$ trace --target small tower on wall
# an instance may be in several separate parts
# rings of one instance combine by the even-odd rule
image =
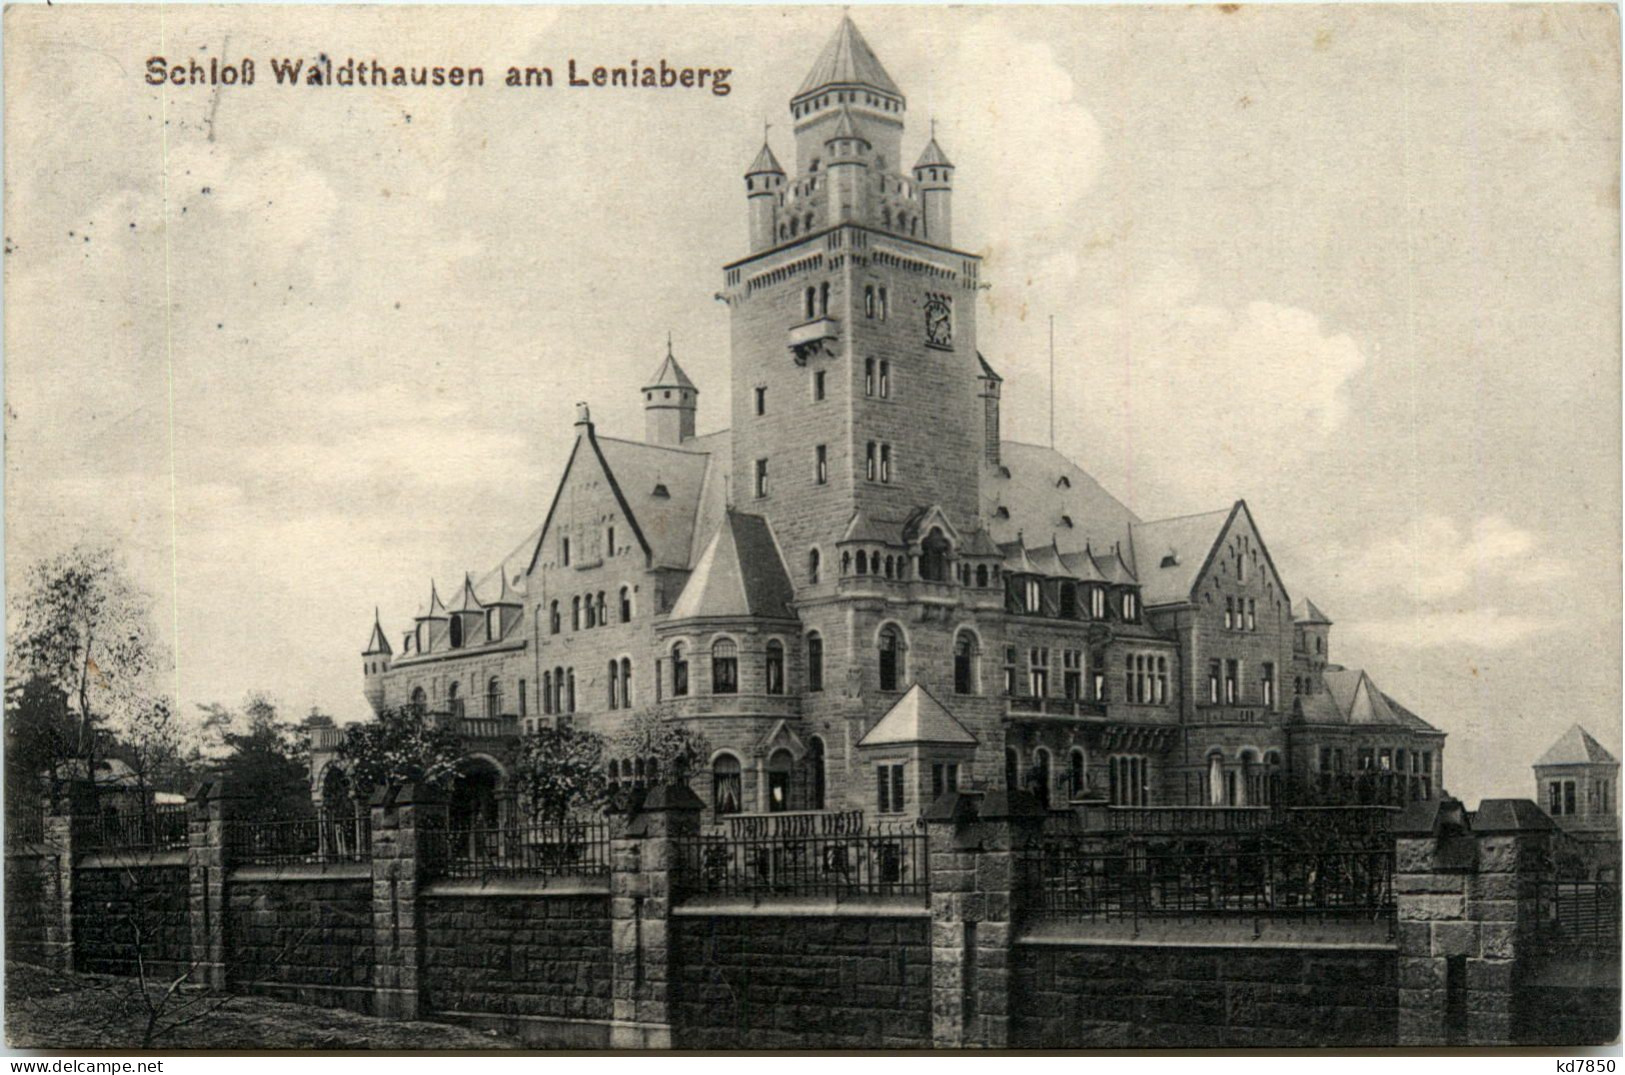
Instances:
[[[783,195],[785,174],[765,139],[762,149],[745,173],[749,214],[750,249],[753,253],[770,248],[776,242],[777,209]]]
[[[392,659],[392,649],[382,629],[378,612],[375,608],[375,623],[367,647],[363,652],[364,670],[364,695],[376,714],[384,708],[384,676],[389,670]]]
[[[925,240],[946,247],[952,243],[952,177],[954,168],[933,135],[913,169],[915,184],[920,193]]]
[[[868,156],[873,148],[855,123],[850,109],[843,108],[834,127],[825,141],[829,190],[828,203],[829,223],[862,222],[865,218],[864,193],[867,188]]]
[[[644,399],[646,443],[676,448],[695,437],[698,389],[676,361],[668,338],[667,353],[656,373],[642,390]]]

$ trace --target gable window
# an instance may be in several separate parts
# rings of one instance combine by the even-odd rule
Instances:
[[[765,415],[766,405],[766,387],[759,386],[754,389],[755,409],[755,415],[760,416]]]
[[[1249,598],[1247,601],[1247,630],[1252,631],[1256,631],[1256,599]]]
[[[755,463],[755,496],[762,499],[768,495],[768,459],[757,459]]]
[[[816,484],[823,485],[828,483],[828,476],[827,445],[816,445],[815,453],[816,457],[815,470],[815,478]]]
[[[563,566],[570,566],[570,541],[568,537],[563,537],[561,540],[561,558]]]
[[[881,630],[878,640],[878,665],[879,689],[883,691],[898,691],[902,673],[902,644],[900,634],[896,627],[888,625]]]
[[[770,695],[781,695],[785,693],[785,674],[784,649],[782,643],[776,640],[771,640],[767,643],[765,666],[766,693]]]
[[[1270,662],[1264,662],[1261,667],[1262,702],[1265,707],[1271,709],[1275,708],[1275,691],[1274,664]]]
[[[614,557],[616,553],[616,534],[614,525],[607,526],[606,537],[606,557]]]
[[[906,807],[905,763],[885,763],[877,766],[877,811],[882,814],[903,813]]]
[[[819,692],[823,690],[823,643],[820,635],[813,633],[808,636],[807,643],[807,688],[809,692]]]
[[[1092,619],[1103,621],[1106,617],[1106,596],[1104,588],[1099,586],[1091,586],[1090,591],[1090,615]]]
[[[1235,625],[1234,616],[1234,598],[1227,596],[1225,599],[1224,625],[1227,630],[1234,629]]]
[[[688,695],[688,663],[682,643],[678,643],[673,646],[671,653],[672,683],[672,689],[674,697],[682,697]]]
[[[823,401],[826,397],[826,376],[823,370],[813,372],[813,397],[815,401]]]
[[[737,646],[731,639],[722,638],[715,641],[712,647],[712,693],[717,694],[735,694],[738,689],[738,669]]]

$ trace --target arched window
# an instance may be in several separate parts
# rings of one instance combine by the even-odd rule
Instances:
[[[619,695],[619,662],[612,657],[608,662],[607,696],[608,708],[612,710],[620,708]]]
[[[621,772],[620,764],[618,760],[613,759],[609,762],[608,773],[609,783],[613,788],[618,790],[620,786]]]
[[[554,698],[552,711],[556,714],[562,714],[566,713],[565,680],[565,673],[563,667],[555,667],[553,674],[553,692]]]
[[[624,585],[620,590],[620,622],[625,623],[631,622],[633,614],[632,596],[630,587]]]
[[[598,625],[605,626],[609,624],[609,620],[606,609],[606,596],[604,591],[598,591],[596,598],[596,610]]]
[[[813,735],[809,741],[807,754],[804,761],[808,776],[808,801],[807,808],[813,810],[822,810],[826,808],[826,791],[825,748],[822,738]]]
[[[573,714],[576,710],[576,687],[574,671],[572,667],[566,671],[566,704],[567,712]]]
[[[977,672],[977,649],[975,635],[969,631],[962,631],[956,636],[954,648],[954,689],[956,694],[968,695],[978,693]]]
[[[947,569],[949,544],[940,528],[934,527],[921,542],[920,577],[924,581],[942,582],[947,580]]]
[[[903,674],[902,640],[899,630],[895,626],[888,625],[880,631],[878,638],[878,655],[879,689],[883,691],[898,691]]]
[[[712,805],[717,816],[736,814],[742,811],[742,774],[739,760],[731,754],[722,754],[717,757],[712,766]]]
[[[784,646],[777,640],[770,640],[766,647],[765,671],[766,693],[772,695],[782,695],[785,691],[785,675]]]
[[[561,629],[561,619],[559,602],[555,600],[550,603],[550,611],[549,622],[551,634],[558,634]]]
[[[791,777],[794,766],[794,759],[789,751],[782,748],[773,752],[768,761],[767,770],[768,792],[768,811],[773,812],[786,812],[790,809]]]
[[[689,670],[684,648],[680,642],[673,646],[671,653],[672,683],[673,696],[681,697],[688,695],[689,677]]]
[[[988,569],[986,564],[978,564],[976,570],[976,586],[979,588],[985,588],[988,584]]]
[[[816,633],[810,633],[807,639],[807,691],[814,692],[823,691],[823,642],[821,636]]]
[[[1226,775],[1222,756],[1217,750],[1208,755],[1209,804],[1215,806],[1221,806],[1226,805]]]
[[[738,669],[737,646],[731,639],[721,638],[714,642],[712,648],[712,694],[735,694],[738,689]]]
[[[809,583],[815,584],[819,581],[820,567],[820,551],[816,548],[809,550],[808,559],[808,566],[807,571]]]
[[[1041,805],[1047,809],[1050,801],[1051,769],[1051,759],[1047,749],[1041,747],[1034,751],[1034,761],[1028,788],[1035,796]]]
[[[453,614],[450,619],[449,630],[450,644],[452,648],[460,648],[463,644],[463,628],[461,616],[457,614]]]
[[[1080,797],[1087,788],[1087,773],[1086,756],[1083,750],[1077,746],[1071,750],[1069,759],[1068,786],[1069,796],[1074,799]]]
[[[811,321],[816,315],[816,302],[817,292],[815,287],[810,286],[805,289],[805,319]],[[792,221],[792,234],[794,234],[794,221]]]
[[[868,571],[868,559],[867,554],[860,549],[857,554],[857,574],[861,576],[867,575]]]
[[[577,597],[572,598],[572,631],[581,629],[581,600],[578,595]]]
[[[879,575],[881,572],[881,555],[878,550],[870,552],[870,571],[871,575]]]
[[[553,673],[549,671],[543,673],[542,688],[542,700],[544,714],[551,715],[554,711]]]
[[[621,682],[620,691],[623,708],[632,708],[633,702],[631,668],[631,658],[622,658],[620,665],[620,678]]]
[[[460,684],[454,681],[448,687],[448,701],[451,714],[456,718],[461,719],[464,714],[464,703],[460,695]]]
[[[884,559],[883,564],[885,577],[889,579],[893,578],[895,573],[895,561],[893,556],[887,555]]]
[[[820,315],[828,315],[830,292],[830,284],[826,281],[820,286]],[[809,213],[807,220],[807,225],[809,229],[812,227],[812,217]]]
[[[411,704],[413,708],[421,713],[425,711],[427,706],[427,701],[424,689],[420,686],[413,689],[411,693]]]
[[[492,677],[488,682],[486,694],[486,717],[495,718],[502,715],[502,692],[500,680],[496,677]]]
[[[597,624],[597,617],[592,595],[588,593],[583,600],[584,623],[583,626],[587,629],[593,629]]]

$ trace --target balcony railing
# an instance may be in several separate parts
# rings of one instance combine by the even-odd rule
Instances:
[[[443,878],[481,878],[504,875],[554,876],[607,875],[609,871],[610,836],[607,821],[571,821],[567,822],[531,822],[484,828],[463,828],[428,832],[424,836],[430,873]]]
[[[926,831],[917,822],[872,825],[861,832],[835,835],[774,835],[755,837],[708,835],[678,839],[678,884],[685,894],[719,896],[923,896],[929,892],[929,856]]]
[[[1150,850],[1138,848],[1102,850],[1071,840],[1048,840],[1022,854],[1021,867],[1027,912],[1040,917],[1108,921],[1150,918],[1264,916],[1370,919],[1392,918],[1395,909],[1392,881],[1394,858],[1392,847],[1366,850],[1259,851],[1192,849]]]
[[[1267,707],[1259,705],[1233,705],[1218,703],[1198,703],[1194,708],[1193,723],[1202,724],[1255,724],[1270,718],[1273,711]]]
[[[807,811],[726,815],[719,823],[729,837],[741,838],[829,836],[862,834],[865,830],[864,815],[861,810],[847,811]]]
[[[319,810],[313,817],[293,819],[227,821],[226,826],[226,843],[232,862],[241,865],[327,864],[371,861],[370,815],[365,812]]]
[[[1049,697],[1023,696],[1012,696],[1007,699],[1010,716],[1038,715],[1077,718],[1105,719],[1107,715],[1107,703],[1103,701]]]
[[[75,844],[84,849],[97,851],[120,850],[156,851],[185,849],[189,844],[188,805],[181,804],[158,804],[143,810],[127,813],[84,816],[73,819]]]
[[[1388,836],[1397,808],[1384,806],[1288,807],[1187,807],[1183,806],[1153,807],[1106,806],[1083,809],[1081,827],[1087,831],[1123,835],[1269,833],[1285,837],[1321,836],[1330,839],[1343,837]]]

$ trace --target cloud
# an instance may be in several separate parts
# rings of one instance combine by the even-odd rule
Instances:
[[[1553,619],[1514,613],[1505,613],[1495,607],[1421,613],[1410,616],[1356,621],[1346,625],[1345,630],[1356,639],[1413,650],[1460,646],[1489,650],[1505,649],[1559,626]]]
[[[1442,601],[1472,590],[1478,592],[1507,583],[1524,586],[1549,583],[1571,575],[1572,569],[1566,562],[1543,552],[1540,536],[1497,515],[1480,517],[1467,531],[1449,517],[1433,514],[1419,517],[1407,531],[1387,536],[1359,551],[1336,550],[1336,558],[1344,562],[1338,573],[1353,583],[1375,590],[1399,589],[1421,603]]]

